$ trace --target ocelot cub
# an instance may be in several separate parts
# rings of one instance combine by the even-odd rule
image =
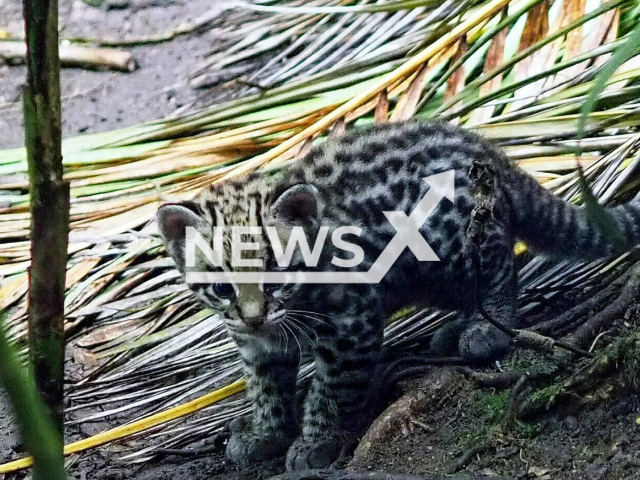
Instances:
[[[511,338],[483,320],[478,312],[481,305],[488,315],[509,326],[517,328],[516,305],[517,286],[513,250],[516,240],[524,240],[533,250],[558,256],[584,259],[611,256],[622,250],[583,209],[559,200],[513,164],[491,143],[472,133],[444,123],[411,121],[378,125],[331,138],[280,172],[247,176],[207,187],[194,200],[161,206],[156,217],[165,245],[180,271],[251,272],[367,272],[400,230],[419,232],[439,261],[420,261],[408,241],[379,283],[237,282],[189,283],[202,304],[220,313],[242,357],[252,409],[251,417],[233,422],[226,457],[242,465],[286,454],[287,469],[323,468],[334,462],[347,438],[357,433],[360,409],[365,402],[380,355],[385,318],[407,305],[428,306],[458,311],[457,320],[439,330],[431,342],[431,353],[461,356],[472,362],[484,362],[508,352]],[[188,265],[187,226],[215,245],[214,227],[259,227],[276,232],[276,236],[264,234],[234,235],[225,233],[217,247],[222,248],[220,266],[213,266],[200,255]],[[638,196],[629,203],[608,209],[630,246],[640,241],[640,201]],[[315,374],[304,400],[303,412],[297,413],[296,387],[301,351],[307,349],[315,356]],[[433,176],[453,184],[453,196],[444,192],[427,206],[423,200],[433,186]],[[298,240],[307,240],[307,252],[299,244],[289,252],[288,266],[281,264],[286,237],[298,231]],[[482,212],[481,232],[472,233],[474,217]],[[344,236],[333,233],[343,226],[351,227]],[[422,216],[412,214],[418,207],[429,210]]]

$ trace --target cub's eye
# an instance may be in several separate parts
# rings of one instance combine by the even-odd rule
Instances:
[[[230,283],[217,283],[213,285],[213,291],[216,296],[220,298],[224,298],[224,299],[233,297],[235,295],[235,291],[233,287]]]

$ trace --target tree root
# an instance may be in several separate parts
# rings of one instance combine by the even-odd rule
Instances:
[[[482,445],[477,445],[465,451],[460,458],[455,461],[448,470],[447,473],[450,474],[456,473],[466,467],[476,455],[478,455],[492,448],[491,444],[480,444]]]
[[[436,411],[440,409],[443,403],[451,401],[451,397],[459,391],[463,382],[463,377],[452,369],[436,369],[432,368],[430,374],[423,376],[419,382],[419,386],[412,388],[384,410],[372,423],[360,441],[349,464],[350,469],[364,468],[369,464],[372,445],[381,445],[399,433],[406,438],[416,425],[428,431],[429,427],[414,421],[414,417],[419,416],[427,411]]]
[[[628,336],[621,338],[603,350],[590,362],[584,367],[559,384],[554,384],[533,393],[522,405],[518,414],[519,418],[529,419],[554,409],[576,408],[608,400],[614,396],[627,392],[640,390],[640,332],[636,332]]]
[[[382,366],[382,368],[376,375],[370,389],[374,394],[370,395],[363,410],[368,412],[372,415],[362,420],[363,425],[362,430],[369,428],[376,419],[379,414],[387,407],[390,395],[389,394],[400,382],[416,376],[423,376],[431,371],[435,366],[450,365],[463,365],[466,363],[459,357],[450,357],[446,358],[411,355],[403,355],[388,362]],[[383,392],[386,394],[379,394]]]
[[[561,315],[553,319],[541,322],[531,327],[531,330],[544,335],[563,335],[571,331],[584,322],[590,313],[609,301],[626,282],[626,275],[622,275],[607,287]]]
[[[503,422],[503,428],[510,431],[513,427],[515,422],[519,405],[520,405],[519,400],[529,378],[527,374],[522,374],[510,393],[509,405]]]
[[[637,277],[640,266],[636,263],[619,273],[610,284],[563,314],[550,320],[540,322],[531,327],[531,330],[544,335],[550,335],[556,337],[564,336],[574,331],[586,322],[592,312],[601,310],[601,305],[606,305],[613,299],[618,297],[620,290],[627,290],[631,287],[628,282],[635,276]],[[618,303],[619,299],[613,302]]]
[[[457,370],[468,378],[476,383],[483,388],[491,388],[500,390],[512,387],[517,383],[524,374],[521,372],[516,371],[494,372],[478,372],[469,367],[459,367]]]
[[[452,480],[514,480],[506,477],[480,477],[476,476],[472,477],[464,476],[429,476],[431,477],[400,474],[394,474],[382,472],[360,472],[345,470],[307,470],[303,471],[293,472],[278,475],[270,478],[270,480],[445,480],[443,479]]]
[[[602,311],[581,325],[570,337],[573,342],[578,345],[585,346],[592,341],[601,329],[623,315],[640,289],[640,265],[635,265],[629,274],[624,276],[624,287],[618,297]]]
[[[485,320],[501,331],[512,337],[514,344],[521,347],[537,351],[543,353],[553,353],[555,347],[564,349],[581,356],[590,358],[594,355],[582,349],[572,343],[554,339],[529,330],[521,329],[513,329],[492,318],[484,308],[480,307],[479,310]]]
[[[479,378],[481,382],[485,382],[483,385],[489,388],[505,388],[508,386],[513,385],[510,395],[508,407],[502,423],[502,429],[506,431],[512,429],[515,423],[520,404],[520,399],[529,380],[529,374],[518,372],[482,373],[470,371],[463,372],[476,380]],[[456,473],[467,466],[471,462],[475,456],[495,448],[496,439],[493,433],[489,433],[483,442],[465,451],[450,467],[447,471],[448,474]]]

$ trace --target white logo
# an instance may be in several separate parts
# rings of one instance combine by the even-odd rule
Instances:
[[[431,187],[408,217],[403,211],[383,212],[396,231],[395,235],[368,271],[364,272],[317,272],[309,271],[287,272],[273,271],[239,272],[209,272],[187,271],[186,276],[187,283],[331,283],[336,284],[355,283],[378,284],[405,249],[409,248],[419,261],[436,261],[440,260],[421,234],[419,230],[443,198],[454,201],[454,188],[455,170],[450,170],[442,173],[422,178]],[[302,227],[293,227],[288,243],[284,248],[274,227],[265,227],[266,233],[276,257],[278,267],[287,267],[292,259],[295,249],[299,247],[306,266],[316,267],[329,231],[329,227],[320,227],[313,247],[309,246]],[[195,267],[196,246],[213,266],[222,267],[223,228],[214,228],[213,247],[190,226],[187,230],[185,259],[187,267]],[[243,242],[243,236],[248,235],[258,236],[263,234],[261,227],[231,227],[232,242],[231,263],[235,267],[263,267],[262,259],[242,259],[242,251],[260,249],[259,242]],[[354,268],[364,260],[364,252],[360,246],[343,240],[343,235],[351,234],[359,236],[363,230],[353,226],[344,226],[334,230],[330,240],[336,247],[354,254],[350,259],[333,258],[331,263],[342,268]]]

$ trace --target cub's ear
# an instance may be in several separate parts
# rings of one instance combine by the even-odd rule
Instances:
[[[317,191],[313,186],[306,184],[300,184],[289,188],[277,197],[270,209],[270,213],[273,218],[291,224],[303,224],[313,222],[319,217],[320,204]]]
[[[162,237],[167,250],[175,262],[177,267],[180,272],[184,273],[185,261],[185,240],[187,227],[196,227],[202,223],[202,218],[199,214],[198,206],[193,202],[188,201],[180,203],[162,205],[159,209],[156,215],[159,231]]]

